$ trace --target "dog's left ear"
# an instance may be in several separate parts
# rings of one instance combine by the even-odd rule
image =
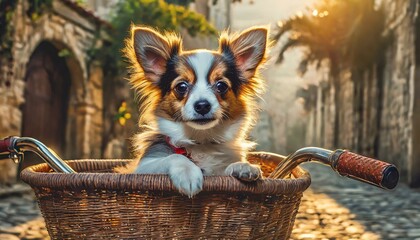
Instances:
[[[254,76],[255,73],[260,64],[264,62],[266,57],[267,41],[268,32],[267,28],[263,27],[259,27],[257,28],[250,28],[231,38],[226,35],[228,34],[223,33],[220,38],[220,50],[222,54],[228,57],[233,57],[236,65],[238,69],[242,72],[243,76],[248,79]]]
[[[169,59],[170,59],[179,54],[181,50],[181,39],[174,34],[168,33],[163,35],[151,28],[145,27],[132,27],[132,42],[135,53],[136,59],[143,69],[145,77],[150,81],[157,83],[166,70]]]

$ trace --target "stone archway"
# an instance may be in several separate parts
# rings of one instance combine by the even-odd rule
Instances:
[[[10,53],[10,57],[0,56],[0,115],[0,137],[15,135],[22,135],[24,126],[28,124],[23,121],[35,118],[29,113],[23,113],[24,108],[33,102],[26,94],[27,88],[37,88],[39,95],[52,94],[49,80],[40,85],[28,83],[27,75],[27,67],[31,69],[30,59],[40,45],[46,42],[54,47],[56,52],[60,52],[68,69],[68,76],[70,84],[67,103],[67,112],[61,113],[61,117],[67,114],[64,126],[59,128],[64,132],[64,140],[61,133],[58,146],[49,145],[56,149],[63,158],[101,158],[101,148],[103,132],[103,103],[102,99],[103,76],[101,66],[90,58],[90,50],[101,47],[107,39],[105,28],[108,29],[109,25],[72,1],[51,1],[51,8],[46,9],[38,18],[34,19],[27,14],[29,1],[18,1],[12,17],[13,35],[13,46]],[[2,161],[0,165],[0,183],[12,181],[16,176],[16,165],[10,161]],[[45,73],[37,72],[29,75],[49,75]],[[64,142],[64,151],[62,146]]]
[[[41,141],[58,153],[62,157],[66,151],[66,134],[67,118],[70,94],[71,78],[71,74],[66,62],[65,58],[59,56],[59,50],[51,42],[43,41],[36,48],[32,54],[26,68],[25,79],[25,87],[24,94],[25,102],[22,108],[22,136],[26,136],[35,138]],[[30,164],[37,161],[33,160],[25,163]],[[29,157],[34,159],[34,156]]]
[[[25,78],[26,85],[25,90],[25,103],[23,106],[23,115],[22,132],[24,136],[36,137],[47,144],[60,153],[64,152],[65,128],[66,124],[69,95],[69,90],[71,85],[70,78],[70,72],[64,59],[58,56],[58,50],[50,42],[42,42],[33,53],[28,63]]]

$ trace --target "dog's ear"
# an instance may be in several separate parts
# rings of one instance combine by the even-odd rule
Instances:
[[[256,28],[251,28],[244,31],[239,34],[234,35],[230,37],[226,33],[222,33],[219,42],[220,46],[220,50],[222,54],[228,57],[233,57],[236,65],[238,69],[242,72],[243,76],[247,79],[253,77],[259,65],[263,63],[266,59],[267,40],[268,32],[267,28],[263,27],[258,27]]]
[[[163,35],[156,31],[150,28],[144,27],[133,27],[132,31],[133,41],[133,47],[135,52],[136,58],[142,68],[147,79],[155,82],[159,81],[160,77],[165,73],[168,61],[173,57],[179,54],[181,46],[181,42],[180,38],[173,34],[167,34]]]

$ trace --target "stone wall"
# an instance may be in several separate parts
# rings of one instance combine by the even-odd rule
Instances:
[[[419,132],[413,113],[420,111],[420,106],[414,104],[414,99],[419,98],[419,89],[416,79],[416,38],[416,18],[419,7],[418,1],[392,0],[383,1],[386,12],[386,29],[383,36],[390,35],[392,40],[385,49],[383,63],[379,63],[368,70],[363,72],[353,71],[342,71],[340,78],[340,100],[337,106],[331,101],[334,89],[329,86],[319,86],[319,90],[315,93],[317,101],[314,108],[310,112],[312,121],[310,123],[307,138],[309,142],[330,148],[338,147],[352,150],[362,154],[375,157],[396,164],[400,170],[402,179],[414,186],[420,186],[420,171],[416,170],[420,167],[419,159],[413,153],[417,147],[413,145],[413,133]],[[336,109],[339,115],[339,135],[337,147],[330,141],[334,134],[331,130],[334,122],[330,120],[334,115]],[[320,119],[321,124],[314,124],[315,119]]]
[[[386,158],[400,166],[403,175],[408,176],[410,162],[414,160],[412,154],[412,128],[414,123],[412,120],[414,94],[420,94],[414,92],[414,70],[416,66],[415,59],[415,44],[414,39],[416,28],[413,21],[415,12],[411,5],[413,1],[388,1],[389,14],[387,18],[389,29],[393,34],[393,47],[388,49],[386,53],[386,63],[384,72],[383,101],[383,107],[380,124],[379,143],[378,157]],[[415,110],[420,112],[420,109]]]
[[[102,99],[102,83],[103,79],[101,67],[93,61],[89,62],[88,50],[92,47],[100,47],[103,41],[97,38],[97,33],[100,25],[94,15],[90,18],[64,1],[55,0],[51,9],[47,10],[38,19],[31,19],[26,13],[28,2],[23,0],[18,2],[13,18],[14,38],[11,59],[0,58],[1,65],[0,94],[0,137],[12,135],[21,135],[22,114],[20,108],[25,102],[25,94],[24,96],[26,67],[31,55],[40,43],[44,41],[50,42],[59,50],[67,49],[71,54],[65,58],[71,74],[71,85],[67,125],[66,148],[66,153],[59,153],[65,158],[96,158],[101,157],[102,131],[103,106]],[[4,179],[0,179],[0,183],[16,174],[13,165],[7,164],[7,166],[0,165],[0,172],[6,171],[12,173]]]

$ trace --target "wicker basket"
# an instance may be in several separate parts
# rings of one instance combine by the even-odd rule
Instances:
[[[289,239],[303,192],[310,184],[310,177],[308,173],[299,168],[294,168],[292,179],[266,179],[253,183],[244,183],[232,177],[205,177],[204,190],[192,199],[179,194],[166,175],[149,175],[109,173],[112,168],[126,163],[131,160],[75,160],[66,162],[78,172],[82,173],[72,174],[53,173],[46,163],[27,168],[21,173],[21,178],[33,188],[37,197],[47,228],[52,239]],[[281,159],[278,155],[262,154],[254,154],[249,157],[250,162],[256,162],[262,165],[265,175],[273,170]]]

